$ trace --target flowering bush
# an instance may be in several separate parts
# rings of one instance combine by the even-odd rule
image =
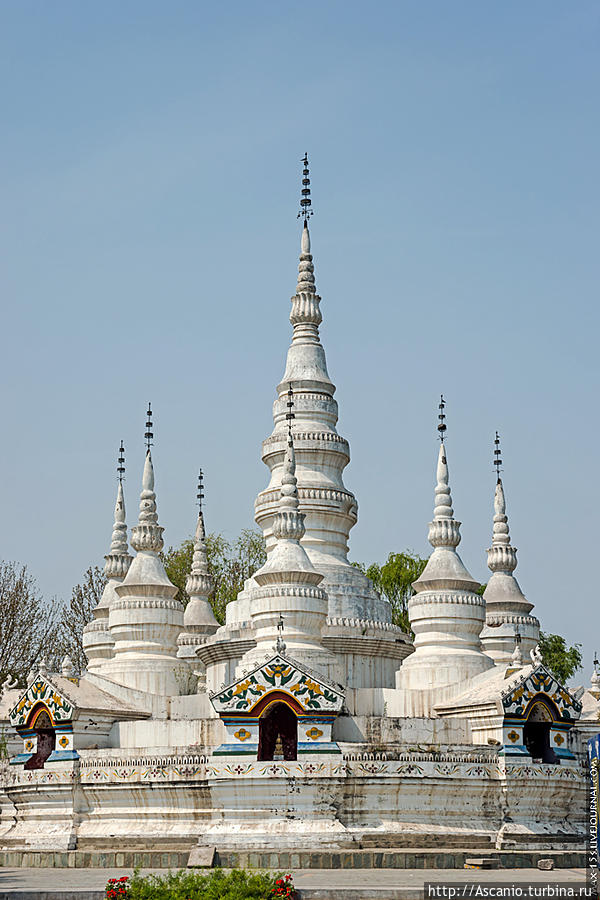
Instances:
[[[112,878],[108,880],[105,891],[105,896],[106,900],[119,900],[119,898],[123,898],[128,896],[129,879],[127,876],[123,876],[118,879]]]
[[[281,878],[276,879],[275,883],[271,890],[269,897],[274,898],[295,898],[295,892],[292,881],[292,876],[288,874]]]
[[[226,873],[219,869],[208,872],[196,872],[185,870],[159,875],[141,876],[136,870],[129,880],[125,875],[120,879],[109,879],[106,888],[105,900],[118,900],[123,897],[129,900],[292,900],[296,896],[292,881],[292,876],[242,870],[233,870]]]

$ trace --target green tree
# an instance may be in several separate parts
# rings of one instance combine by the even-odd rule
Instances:
[[[213,578],[214,587],[209,598],[216,618],[222,624],[225,620],[225,610],[227,603],[236,598],[238,593],[243,589],[244,583],[266,561],[266,550],[262,532],[252,529],[243,529],[239,536],[231,543],[221,534],[210,534],[206,536],[207,559],[209,571]],[[193,538],[185,539],[178,548],[171,547],[162,555],[168,577],[178,589],[178,597],[186,607],[189,598],[184,586],[191,567],[193,554]]]
[[[0,693],[4,682],[15,682],[21,687],[25,686],[27,674],[54,644],[56,640],[60,607],[56,600],[47,601],[39,594],[35,581],[25,567],[12,562],[1,561],[0,566]]]
[[[88,567],[82,582],[73,587],[69,603],[64,605],[61,612],[57,639],[54,651],[48,659],[50,666],[56,671],[60,671],[62,660],[65,655],[69,656],[75,668],[75,672],[79,674],[86,668],[87,662],[83,647],[83,627],[93,619],[92,611],[99,604],[106,582],[106,578],[102,570],[98,566]]]
[[[566,684],[582,666],[581,644],[577,643],[570,647],[566,645],[565,639],[559,635],[540,632],[539,647],[543,663],[555,676],[559,682]]]
[[[352,563],[371,579],[375,588],[392,605],[392,623],[399,625],[406,632],[410,632],[410,625],[408,617],[408,602],[413,593],[412,583],[418,579],[425,567],[427,560],[409,551],[399,553],[390,553],[385,563],[381,565],[374,563],[368,566],[358,563]]]

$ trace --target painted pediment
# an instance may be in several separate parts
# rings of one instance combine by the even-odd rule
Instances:
[[[580,718],[582,705],[543,665],[539,665],[516,683],[513,681],[508,689],[502,693],[502,702],[505,715],[520,718],[527,718],[537,701],[549,701],[548,706],[550,710],[558,712],[559,719],[568,722],[572,722]]]
[[[9,718],[11,726],[16,728],[27,727],[39,710],[46,709],[50,715],[52,724],[71,722],[75,711],[75,705],[70,699],[44,676],[38,674],[10,711]]]
[[[296,661],[281,654],[277,654],[252,671],[246,674],[227,687],[210,695],[211,702],[217,714],[249,714],[270,693],[275,692],[289,696],[293,706],[298,706],[307,714],[323,713],[334,714],[339,713],[344,703],[344,697],[341,687],[325,680]]]

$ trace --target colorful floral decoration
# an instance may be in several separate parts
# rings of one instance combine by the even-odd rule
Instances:
[[[306,732],[306,736],[312,740],[316,740],[323,735],[323,731],[322,731],[315,726],[314,725],[311,729]]]
[[[74,708],[72,703],[58,692],[49,682],[42,678],[37,678],[28,688],[10,712],[10,722],[13,727],[22,727],[26,725],[30,714],[36,705],[43,704],[47,709],[53,722],[66,722],[72,719]]]
[[[516,743],[519,739],[520,736],[519,733],[514,730],[510,731],[507,736],[512,743]]]
[[[559,733],[555,735],[555,743],[559,745],[560,747],[564,742],[564,737]]]
[[[343,704],[343,690],[337,685],[327,682],[319,676],[308,672],[300,664],[279,654],[244,676],[240,680],[218,692],[211,695],[211,702],[218,713],[248,712],[269,692],[275,690],[282,691],[294,699],[308,712],[336,713],[340,711]]]
[[[583,705],[566,689],[561,685],[551,673],[541,665],[515,686],[507,690],[502,696],[502,700],[505,714],[518,717],[524,717],[529,703],[540,695],[545,695],[554,705],[558,711],[561,720],[571,722],[579,718]]]
[[[236,738],[242,742],[246,740],[251,737],[251,733],[244,728],[240,728],[237,732],[234,733]]]

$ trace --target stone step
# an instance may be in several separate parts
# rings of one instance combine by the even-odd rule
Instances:
[[[259,868],[285,871],[296,869],[464,869],[466,862],[473,857],[473,849],[438,848],[434,850],[428,848],[394,849],[385,848],[346,851],[284,852],[226,852],[217,848],[216,863],[225,868]],[[496,850],[487,848],[485,856],[501,869],[535,868],[540,859],[554,859],[555,869],[585,867],[586,849],[524,851],[520,850]]]
[[[246,852],[217,850],[214,863],[228,869],[236,867],[274,869],[285,871],[292,869],[463,869],[466,862],[474,856],[473,847],[460,849],[443,847],[435,849],[427,848],[396,849],[380,848],[335,851],[271,852]],[[189,851],[146,852],[125,850],[87,851],[76,850],[63,852],[8,850],[0,852],[0,867],[59,868],[107,868],[124,870],[136,867],[147,869],[181,869],[188,865]],[[556,869],[585,867],[586,853],[584,849],[523,851],[519,850],[497,850],[486,848],[486,859],[497,860],[500,869],[535,868],[540,859],[553,859]]]

